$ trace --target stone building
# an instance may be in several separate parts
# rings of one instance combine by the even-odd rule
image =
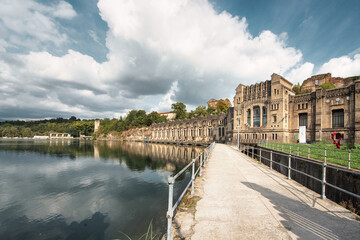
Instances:
[[[344,142],[360,144],[360,107],[359,103],[360,97],[360,79],[350,78],[332,78],[330,74],[317,75],[305,80],[303,86],[309,93],[297,95],[292,91],[292,83],[281,76],[274,73],[269,80],[248,86],[238,85],[234,99],[234,119],[233,142],[236,142],[239,134],[239,142],[257,142],[261,141],[278,142],[297,142],[299,133],[299,126],[306,126],[306,133],[307,141],[331,141],[331,133],[338,132],[344,134]],[[333,89],[327,90],[317,87],[326,82],[330,82],[339,87]]]
[[[205,117],[186,119],[178,121],[169,122],[154,124],[151,127],[152,134],[151,136],[151,140],[174,141],[204,142],[212,142],[210,141],[225,142],[225,128],[224,121],[227,114],[222,114],[214,115],[210,115]]]
[[[174,120],[176,117],[176,113],[174,111],[170,111],[168,112],[160,112],[159,114],[163,116],[167,116],[165,117],[170,121]]]

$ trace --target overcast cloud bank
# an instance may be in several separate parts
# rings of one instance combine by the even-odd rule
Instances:
[[[250,84],[268,79],[273,72],[279,73],[294,83],[301,81],[314,74],[314,64],[304,61],[301,51],[287,45],[287,33],[276,35],[266,29],[257,36],[253,36],[249,33],[246,18],[235,17],[226,12],[217,13],[207,0],[121,0],[102,0],[98,2],[99,14],[109,27],[106,37],[107,61],[100,63],[87,55],[71,49],[63,56],[53,56],[46,50],[51,47],[59,47],[71,37],[64,33],[58,19],[71,21],[77,14],[71,5],[61,0],[53,5],[46,5],[30,0],[14,0],[6,2],[0,13],[0,84],[0,118],[37,118],[75,115],[82,118],[107,117],[119,116],[130,109],[139,109],[165,111],[170,109],[172,101],[181,101],[190,106],[203,105],[211,98],[220,98],[233,96],[235,87],[240,83]],[[320,67],[318,73],[330,72],[335,76],[345,77],[360,74],[360,55],[356,54],[353,58],[347,56],[331,59]],[[18,53],[13,49],[28,48],[27,52]]]

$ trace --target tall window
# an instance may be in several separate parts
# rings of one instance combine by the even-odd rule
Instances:
[[[299,114],[299,126],[306,126],[307,128],[308,124],[308,114],[306,113],[303,113]]]
[[[251,124],[251,109],[248,109],[247,112],[247,122],[250,126]]]
[[[333,110],[332,113],[332,126],[333,128],[340,127],[344,127],[344,110],[342,109],[338,109],[340,110]]]
[[[253,127],[260,127],[260,107],[257,106],[253,108]]]
[[[262,115],[263,113],[262,118],[262,123],[263,125],[267,123],[267,107],[265,106],[263,106],[262,111]]]

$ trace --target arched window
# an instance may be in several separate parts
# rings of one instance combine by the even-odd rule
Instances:
[[[247,112],[247,122],[250,126],[251,124],[251,109],[248,109]]]

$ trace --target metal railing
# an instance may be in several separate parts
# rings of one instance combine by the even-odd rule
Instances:
[[[167,223],[167,239],[171,239],[171,230],[172,222],[175,210],[176,210],[184,196],[191,184],[191,195],[195,194],[194,193],[194,182],[197,175],[201,176],[202,174],[202,168],[205,167],[211,153],[215,145],[215,142],[213,142],[188,164],[181,170],[175,175],[173,176],[168,177],[169,192],[168,199]],[[173,192],[175,180],[189,168],[191,165],[192,167],[192,175],[190,180],[183,191],[178,199],[174,205],[173,202]],[[199,166],[196,171],[195,169],[195,164],[198,159],[199,161]]]
[[[306,176],[317,181],[321,183],[321,198],[324,199],[326,198],[326,185],[340,191],[359,199],[360,199],[360,195],[354,193],[346,190],[338,186],[331,184],[326,181],[326,174],[327,168],[331,168],[340,171],[348,172],[356,175],[360,175],[360,172],[351,170],[327,163],[327,151],[325,148],[323,161],[317,161],[307,158],[301,157],[297,155],[289,153],[281,152],[281,150],[275,150],[277,155],[288,157],[288,161],[287,165],[273,160],[273,155],[274,151],[271,149],[267,149],[262,147],[258,147],[247,145],[239,145],[239,151],[244,152],[248,156],[254,159],[255,157],[261,161],[263,159],[269,162],[270,169],[273,169],[273,164],[276,164],[285,168],[287,168],[287,175],[288,179],[291,179],[291,171],[293,171]],[[296,159],[314,164],[321,166],[322,171],[322,175],[321,179],[304,172],[298,169],[292,168],[292,159]],[[269,158],[265,157],[262,153],[267,151],[269,154]],[[258,154],[255,154],[254,150],[257,150]]]
[[[313,147],[307,144],[293,144],[275,143],[271,143],[266,142],[262,143],[258,143],[258,145],[264,147],[288,153],[299,156],[302,156],[308,159],[313,159],[323,161],[326,155],[327,163],[332,163],[344,166],[350,169],[360,169],[360,152],[355,150],[344,150],[327,148],[317,147]]]

